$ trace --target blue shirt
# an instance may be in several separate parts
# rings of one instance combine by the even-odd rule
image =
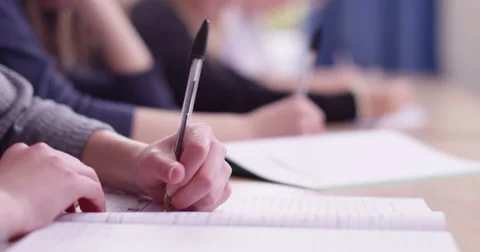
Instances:
[[[42,48],[24,14],[21,0],[0,0],[0,63],[15,71],[32,83],[35,95],[45,99],[50,99],[70,107],[77,113],[99,120],[111,125],[117,132],[127,137],[131,135],[134,107],[128,103],[141,105],[145,102],[165,108],[175,108],[175,103],[167,86],[162,81],[161,73],[157,71],[159,67],[144,73],[140,73],[136,76],[115,76],[111,79],[100,79],[96,77],[97,82],[90,81],[88,75],[80,76],[77,73],[78,87],[58,73],[55,61]],[[121,99],[125,103],[114,102]],[[136,85],[131,85],[133,78]],[[89,95],[85,94],[84,90],[88,90]]]

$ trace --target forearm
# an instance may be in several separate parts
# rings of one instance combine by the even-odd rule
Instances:
[[[129,74],[147,71],[153,66],[153,60],[147,47],[140,38],[119,4],[116,0],[81,0],[76,9],[82,19],[94,33],[94,35],[98,38],[103,55],[111,69],[118,74]]]
[[[180,122],[180,113],[177,111],[163,111],[152,109],[141,108],[136,110],[133,126],[132,134],[132,138],[139,141],[150,143],[177,132]],[[248,119],[245,115],[221,113],[194,113],[192,117],[192,123],[205,123],[211,126],[216,137],[222,141],[226,141],[251,138],[254,136]]]
[[[100,130],[93,133],[88,140],[81,159],[85,164],[95,169],[103,185],[112,188],[127,191],[132,193],[143,194],[144,192],[140,191],[138,186],[133,182],[136,176],[135,171],[135,157],[142,149],[146,147],[146,144],[131,140],[112,132]]]

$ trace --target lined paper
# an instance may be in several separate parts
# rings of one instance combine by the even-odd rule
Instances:
[[[422,199],[371,198],[357,197],[326,197],[318,196],[288,197],[269,197],[234,195],[221,207],[214,212],[176,212],[166,213],[162,212],[154,213],[146,211],[142,213],[131,213],[131,211],[125,211],[113,213],[69,214],[60,217],[57,221],[70,222],[85,222],[172,225],[185,225],[206,226],[210,225],[221,226],[262,226],[349,229],[389,229],[422,230],[440,230],[444,229],[445,222],[443,213],[432,212]],[[132,209],[127,203],[128,199],[116,195],[109,195],[107,199],[117,201],[126,209]],[[132,205],[138,204],[139,200],[135,198],[130,199]],[[110,202],[109,205],[116,209],[121,209]],[[145,210],[151,206],[160,206],[152,203]]]
[[[43,248],[51,252],[76,252],[80,251],[99,252],[129,252],[133,251],[152,252],[164,251],[175,252],[193,251],[200,252],[219,252],[229,251],[234,252],[261,251],[289,252],[294,251],[313,252],[324,251],[347,252],[355,251],[362,252],[459,252],[456,244],[451,235],[445,232],[377,231],[367,231],[306,229],[228,227],[194,227],[172,226],[137,225],[94,224],[76,223],[56,223],[32,234],[11,248],[10,252],[25,252],[36,251]]]
[[[217,209],[217,211],[225,211],[231,213],[247,214],[254,213],[260,214],[279,213],[294,213],[298,214],[320,212],[372,213],[394,212],[405,213],[432,212],[423,199],[419,198],[387,198],[365,197],[346,197],[309,195],[301,196],[280,196],[270,195],[266,196],[252,195],[244,195],[233,192],[229,200]],[[137,197],[130,195],[111,192],[106,192],[107,212],[149,212],[162,211],[161,206],[146,199]]]
[[[115,224],[140,224],[163,225],[206,226],[243,226],[266,227],[320,228],[329,229],[354,229],[377,230],[444,230],[445,226],[444,214],[437,212],[433,212],[429,214],[403,214],[399,213],[383,214],[359,214],[329,213],[321,212],[313,214],[294,214],[290,215],[273,213],[268,215],[260,214],[251,214],[247,215],[235,213],[217,212],[210,213],[204,212],[174,212],[168,213],[160,212],[158,213],[91,213],[69,214],[60,217],[55,221],[62,222],[110,223]]]

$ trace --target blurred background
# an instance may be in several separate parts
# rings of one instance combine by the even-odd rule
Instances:
[[[479,66],[480,46],[480,36],[476,34],[476,24],[480,24],[480,2],[475,0],[453,0],[449,1],[431,0],[334,0],[325,1],[262,0],[258,1],[238,1],[237,6],[233,5],[223,12],[223,18],[235,35],[228,35],[223,58],[226,62],[246,74],[255,75],[261,72],[268,72],[281,76],[287,76],[299,74],[302,58],[304,48],[309,34],[321,24],[324,30],[324,40],[319,48],[316,63],[318,67],[331,67],[349,64],[368,70],[381,70],[391,73],[405,73],[417,75],[441,76],[450,79],[457,85],[463,85],[476,90],[480,89],[479,76],[476,72]]]

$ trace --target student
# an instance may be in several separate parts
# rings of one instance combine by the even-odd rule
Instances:
[[[132,22],[139,33],[147,44],[157,61],[162,61],[165,71],[165,75],[178,101],[185,89],[188,72],[188,67],[184,60],[188,58],[193,33],[198,29],[198,23],[205,17],[210,18],[215,21],[224,4],[229,1],[214,0],[206,2],[201,2],[193,0],[142,0],[133,5],[130,12]],[[223,111],[246,112],[265,103],[287,96],[293,91],[285,92],[272,91],[254,80],[246,78],[213,57],[209,57],[203,68],[201,79],[203,88],[198,93],[197,101],[215,101],[214,105],[206,102],[204,106],[197,106],[200,111]],[[383,87],[379,88],[369,88],[370,85],[356,85],[348,91],[334,92],[327,94],[318,94],[312,93],[308,96],[324,111],[327,122],[350,121],[362,118],[368,119],[377,118],[387,113],[392,112],[403,104],[397,104],[398,99],[393,94],[398,88],[388,89]]]
[[[132,106],[133,101],[124,97],[130,95],[136,96],[139,92],[150,94],[144,101],[153,102],[161,102],[166,104],[154,104],[160,107],[166,107],[171,101],[168,90],[169,86],[162,86],[161,73],[156,71],[150,72],[146,71],[145,74],[161,80],[157,82],[130,81],[136,86],[115,86],[113,90],[111,85],[93,86],[95,90],[89,95],[78,90],[56,70],[60,68],[42,48],[40,44],[24,14],[24,7],[21,0],[0,1],[0,29],[3,33],[0,37],[0,63],[16,71],[32,83],[35,95],[64,104],[72,108],[77,113],[108,123],[120,134],[138,140],[150,143],[176,130],[179,123],[179,111],[162,111],[157,109]],[[220,114],[197,114],[192,118],[194,122],[205,122],[209,124],[219,139],[226,140],[297,134],[318,133],[323,129],[323,115],[321,110],[312,104],[309,100],[302,98],[290,98],[268,106],[262,107],[245,114],[224,113]],[[107,10],[116,10],[103,7],[107,4],[117,0],[82,0],[73,2],[79,12],[98,14],[86,18],[97,25],[89,28],[100,27],[100,33],[106,36],[115,35],[103,26],[110,18],[115,16]],[[106,93],[111,94],[124,93],[120,100],[126,99],[127,103],[112,102],[100,97]],[[225,105],[215,100],[196,102],[196,108],[201,108],[206,103],[219,108]],[[269,102],[280,99],[286,95],[274,95]],[[175,105],[170,106],[178,108],[179,98],[173,97]],[[199,92],[203,94],[205,88],[203,80]],[[111,46],[112,52],[119,47]],[[161,67],[160,62],[156,62],[156,66]],[[121,61],[127,62],[130,58]]]
[[[149,145],[128,139],[113,132],[110,126],[76,114],[65,106],[53,102],[32,97],[32,88],[28,82],[17,74],[1,66],[0,68],[0,154],[16,143],[23,143],[33,145],[30,149],[20,144],[5,154],[0,163],[4,166],[0,170],[0,189],[13,189],[20,193],[28,193],[31,183],[13,184],[12,176],[17,175],[20,182],[28,171],[28,159],[43,161],[52,166],[48,171],[35,171],[39,177],[50,174],[67,163],[69,169],[58,170],[68,173],[59,176],[76,176],[77,173],[97,181],[93,173],[78,163],[81,162],[94,169],[103,186],[136,194],[147,195],[161,203],[165,195],[167,184],[172,186],[168,193],[172,196],[171,206],[178,210],[192,210],[211,211],[224,202],[230,195],[229,179],[231,174],[231,168],[225,160],[226,149],[215,137],[208,126],[202,124],[192,125],[187,128],[184,141],[184,150],[178,162],[173,152],[176,134]],[[99,188],[94,181],[90,181],[96,192],[88,192],[97,195],[93,209],[100,210],[104,209],[100,201]],[[76,189],[72,185],[66,189],[82,193],[82,189]],[[35,197],[45,195],[47,191],[36,191]],[[18,156],[25,157],[23,163],[17,160],[12,162]],[[65,154],[53,152],[46,144]],[[24,170],[16,170],[25,163]],[[46,154],[45,161],[40,153]],[[45,187],[55,186],[48,183]],[[20,185],[25,189],[15,188]],[[80,197],[92,195],[75,195]],[[31,209],[37,210],[33,204]],[[87,211],[90,204],[86,203]],[[44,200],[42,197],[35,200]]]
[[[289,64],[288,67],[295,70],[287,75],[278,75],[279,67],[284,68],[281,64],[286,62],[284,58],[280,63],[274,62],[278,60],[275,56],[269,54],[270,43],[276,43],[276,40],[264,40],[274,29],[266,27],[273,18],[273,13],[275,18],[279,16],[293,16],[289,20],[290,27],[280,28],[283,32],[292,32],[293,39],[300,39],[302,28],[306,34],[307,24],[301,19],[305,18],[301,10],[308,3],[302,2],[292,2],[285,0],[229,0],[215,20],[217,24],[218,41],[215,46],[211,46],[211,51],[217,58],[240,74],[247,76],[272,89],[291,92],[298,88],[302,76],[298,73],[300,66]],[[352,89],[352,85],[358,85],[362,77],[361,71],[353,67],[336,67],[334,68],[319,68],[311,71],[308,77],[310,91],[322,93],[346,92]],[[292,50],[296,53],[304,48],[300,44],[285,40],[277,40],[283,44],[290,43]],[[288,10],[287,14],[281,11]],[[272,67],[272,62],[276,65]]]

